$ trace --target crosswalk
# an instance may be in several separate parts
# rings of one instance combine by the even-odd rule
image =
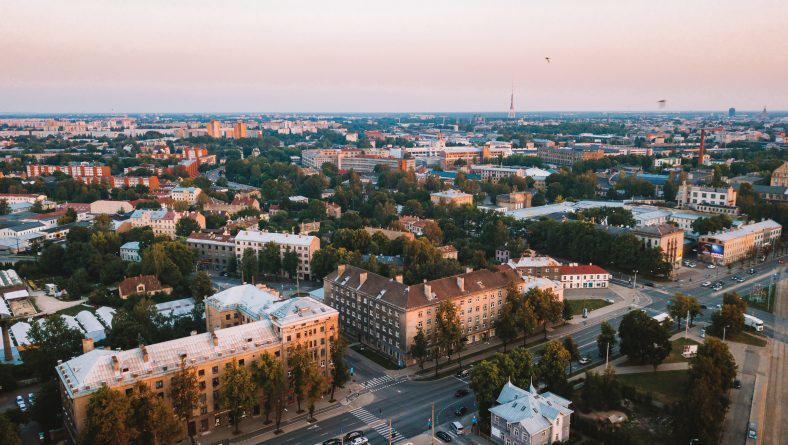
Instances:
[[[393,386],[401,382],[390,376],[386,375],[381,377],[377,377],[369,380],[362,383],[363,388],[369,392],[373,393],[380,390]]]
[[[396,443],[406,438],[395,429],[389,427],[388,421],[381,419],[363,408],[357,408],[349,412],[363,422],[367,424],[379,434],[383,439],[388,439],[390,434],[393,434],[391,442]]]

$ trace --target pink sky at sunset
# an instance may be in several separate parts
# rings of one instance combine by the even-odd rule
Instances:
[[[67,1],[3,0],[0,10],[0,112],[203,112],[258,111],[263,112],[506,111],[513,81],[517,111],[586,110],[656,111],[656,100],[667,99],[667,110],[721,110],[733,106],[741,110],[788,109],[788,2],[774,0],[554,1],[274,1],[71,0]]]

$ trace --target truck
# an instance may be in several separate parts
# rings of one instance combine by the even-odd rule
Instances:
[[[46,295],[51,296],[55,296],[58,292],[58,286],[55,284],[51,283],[47,283],[46,285],[45,283],[45,291]]]
[[[753,329],[756,331],[760,332],[764,331],[764,322],[760,319],[751,315],[744,314],[744,322],[745,326]]]

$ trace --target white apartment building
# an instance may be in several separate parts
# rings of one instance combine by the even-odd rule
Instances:
[[[179,202],[184,202],[189,205],[193,205],[197,204],[199,196],[202,192],[202,190],[196,187],[176,187],[171,190],[170,194],[170,198],[174,201]]]
[[[735,207],[737,194],[733,187],[723,188],[718,188],[688,185],[685,180],[679,187],[676,198],[680,208],[697,208],[705,206]]]
[[[307,235],[299,235],[284,233],[265,232],[250,230],[240,230],[235,238],[235,253],[238,264],[240,264],[244,249],[250,248],[259,253],[267,244],[272,242],[280,247],[280,256],[284,256],[287,251],[294,251],[298,257],[298,263],[297,274],[300,279],[309,279],[312,277],[311,272],[311,260],[314,253],[320,249],[320,241],[318,237]]]

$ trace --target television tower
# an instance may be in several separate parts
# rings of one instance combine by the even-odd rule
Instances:
[[[512,87],[510,99],[510,106],[507,117],[510,118],[515,118],[516,115],[514,105],[514,99],[513,84]]]

